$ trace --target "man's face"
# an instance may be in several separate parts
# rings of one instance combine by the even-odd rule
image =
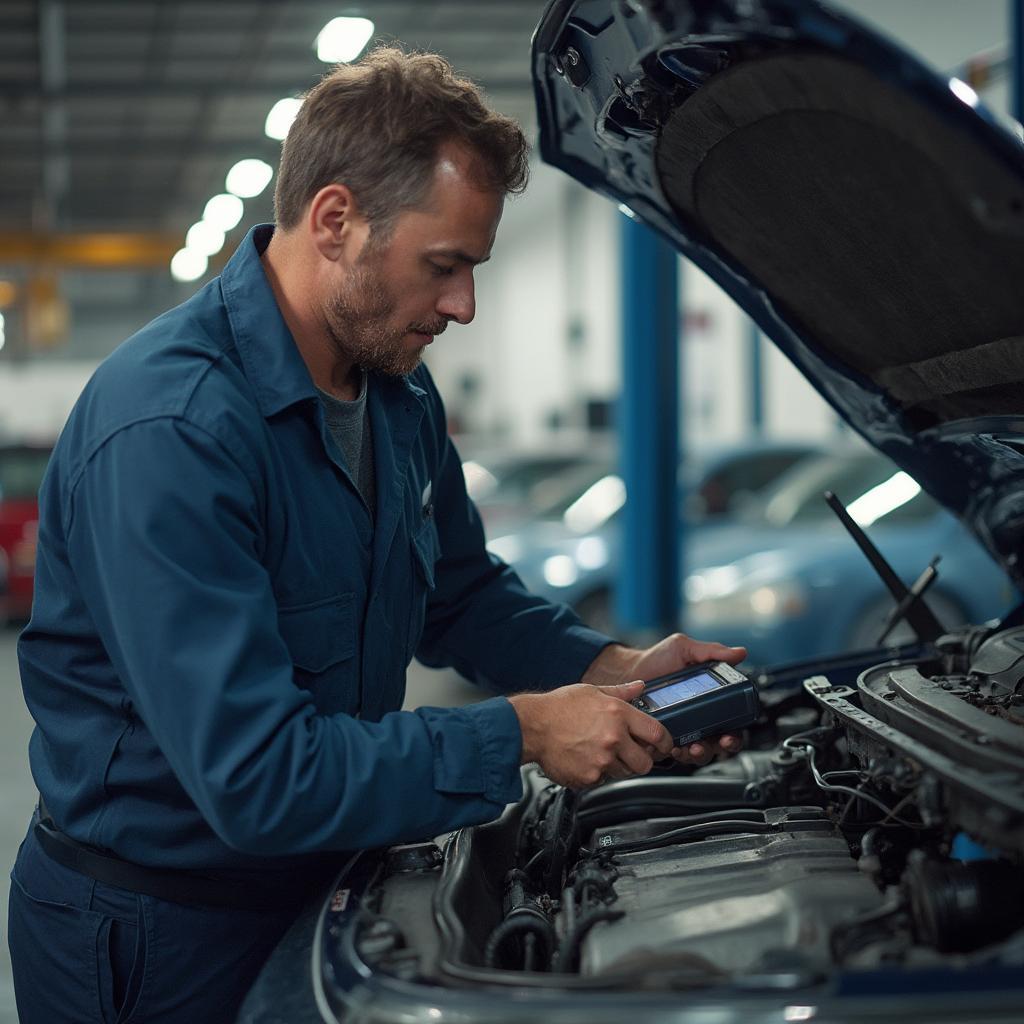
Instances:
[[[372,234],[336,291],[324,301],[324,321],[339,353],[364,368],[394,375],[410,374],[420,362],[425,347],[453,321],[468,324],[475,314],[473,269],[489,257],[504,202],[498,192],[483,190],[475,183],[469,156],[457,146],[442,147],[431,190],[423,207],[400,213],[383,240]]]

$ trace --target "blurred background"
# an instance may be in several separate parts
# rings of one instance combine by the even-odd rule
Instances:
[[[273,177],[280,145],[301,96],[334,62],[351,60],[373,42],[394,40],[440,53],[485,88],[491,103],[535,132],[529,60],[529,37],[544,5],[540,0],[369,0],[354,4],[304,0],[3,0],[0,9],[0,614],[0,855],[6,873],[35,801],[25,753],[31,723],[22,704],[15,655],[16,630],[30,611],[35,542],[35,495],[54,439],[94,366],[134,331],[214,278],[251,225],[272,219]],[[932,606],[944,622],[982,619],[1004,610],[1014,597],[986,554],[904,474],[865,448],[715,285],[694,267],[678,260],[679,455],[674,523],[687,542],[679,574],[678,623],[703,638],[748,644],[754,665],[874,644],[891,604],[819,496],[834,489],[909,583],[938,550],[945,555]],[[517,567],[529,585],[618,636],[645,638],[659,623],[644,620],[643,602],[615,596],[629,559],[622,542],[622,521],[629,499],[621,472],[618,411],[623,379],[622,213],[612,204],[535,161],[530,189],[508,204],[492,261],[478,270],[477,318],[432,345],[426,358],[444,396],[470,490],[480,505],[492,551]],[[1006,115],[1009,103],[1009,2],[999,0],[852,0],[835,4],[893,36],[938,70],[967,81],[995,112]],[[456,704],[481,695],[455,676],[413,667],[407,703]],[[0,958],[0,1022],[15,1019],[5,943]]]

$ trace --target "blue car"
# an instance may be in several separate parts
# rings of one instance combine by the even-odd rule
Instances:
[[[697,636],[712,636],[726,643],[747,645],[751,662],[765,665],[875,647],[896,601],[880,587],[879,578],[821,496],[831,490],[847,505],[850,515],[865,531],[909,587],[934,556],[941,555],[937,579],[924,598],[944,627],[952,628],[1001,616],[1021,597],[988,552],[950,512],[944,509],[907,474],[878,453],[865,451],[820,456],[795,467],[735,524],[700,532],[691,542],[684,588],[684,625]],[[885,638],[890,645],[910,638],[909,626],[900,622]]]
[[[828,489],[840,497],[909,587],[936,554],[941,556],[938,579],[925,598],[945,627],[989,619],[1006,611],[1019,596],[1003,572],[964,526],[886,458],[872,451],[847,448],[802,459],[760,492],[749,492],[734,517],[695,523],[687,530],[681,629],[748,647],[750,662],[765,665],[876,646],[894,601],[821,495]],[[602,492],[625,496],[617,477],[605,476],[604,483],[551,510],[551,514],[491,542],[490,550],[509,561],[532,590],[575,607],[586,621],[614,632],[611,595],[621,555],[620,523],[615,515],[603,517]],[[893,645],[908,637],[907,624],[898,624],[886,638]]]
[[[602,462],[587,461],[572,478],[577,486],[564,488],[560,497],[512,530],[492,534],[488,550],[515,567],[530,589],[552,600],[571,604],[590,625],[615,634],[612,595],[621,562],[620,511],[626,499],[625,487],[610,458]],[[704,449],[689,455],[679,471],[680,514],[689,535],[696,535],[715,525],[726,523],[754,502],[781,474],[825,449],[808,441],[752,439]]]

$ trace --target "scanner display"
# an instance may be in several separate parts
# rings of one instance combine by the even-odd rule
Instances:
[[[648,705],[654,709],[660,709],[692,698],[721,686],[723,682],[707,672],[683,679],[671,684],[646,693],[644,699]]]

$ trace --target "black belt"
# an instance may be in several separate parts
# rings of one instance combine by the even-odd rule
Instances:
[[[33,826],[35,837],[46,854],[61,865],[102,883],[175,903],[225,909],[276,911],[300,908],[304,899],[312,893],[317,882],[306,880],[298,888],[292,878],[284,883],[269,884],[265,878],[254,881],[217,877],[181,870],[164,870],[133,864],[78,842],[56,829],[49,818],[41,818]],[[327,884],[332,875],[324,874],[323,885]]]

